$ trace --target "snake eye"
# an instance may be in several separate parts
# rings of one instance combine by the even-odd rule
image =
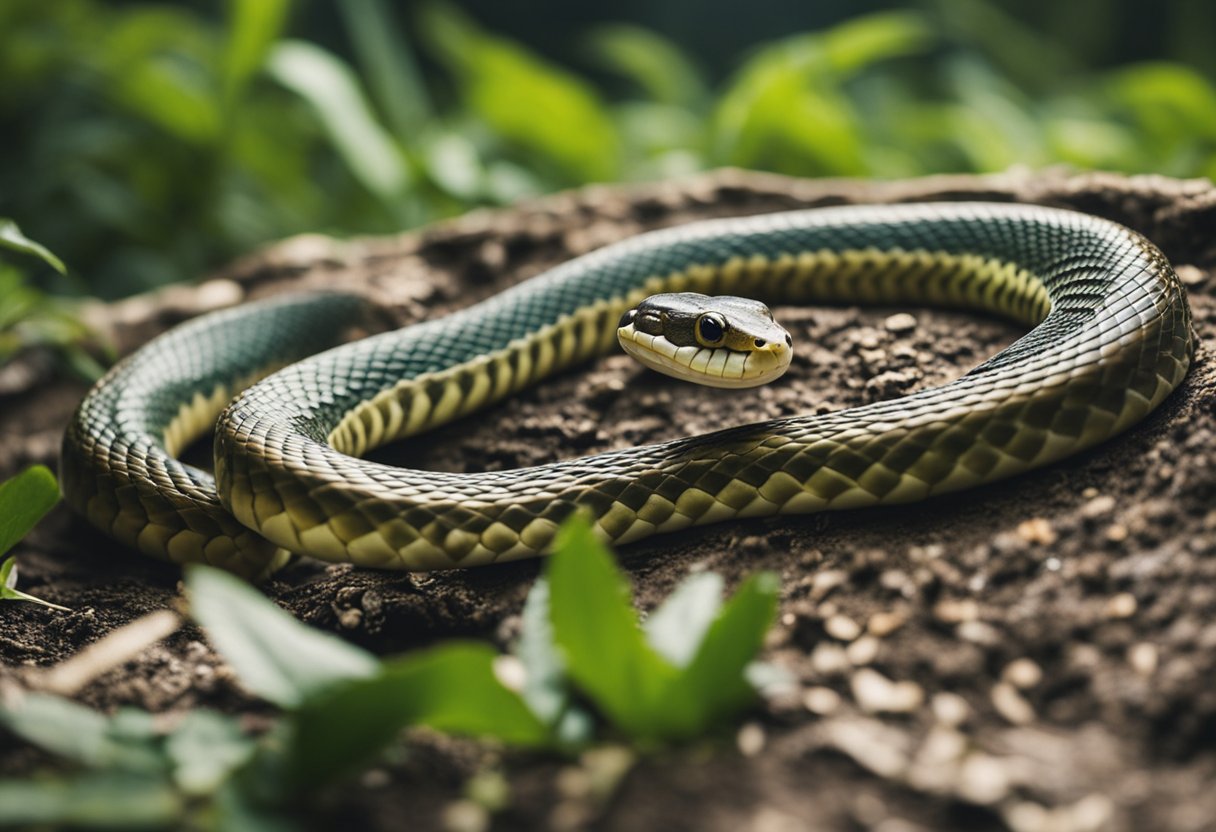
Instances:
[[[700,316],[697,322],[696,328],[697,338],[701,345],[707,347],[715,347],[721,344],[725,334],[726,326],[725,320],[719,315],[715,313],[707,313]]]
[[[623,328],[633,323],[633,322],[636,317],[636,309],[630,309],[625,312],[620,319],[618,324],[618,328]]]

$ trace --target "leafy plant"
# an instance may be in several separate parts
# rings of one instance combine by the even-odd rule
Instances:
[[[103,371],[83,345],[92,335],[68,302],[49,296],[31,286],[23,271],[8,263],[0,262],[0,366],[21,351],[33,346],[49,347],[66,361],[69,367],[86,379],[95,379]],[[64,263],[46,247],[26,237],[12,219],[0,218],[0,248],[37,259],[61,275],[68,273]]]
[[[0,484],[0,557],[24,537],[59,500],[59,489],[54,476],[45,466],[33,466]],[[15,557],[10,557],[0,562],[0,600],[22,600],[32,602],[67,612],[67,608],[35,597],[16,588],[18,575]]]
[[[530,592],[516,656],[502,656],[485,644],[454,641],[384,661],[329,634],[306,627],[238,578],[207,567],[190,567],[186,580],[192,615],[249,690],[283,710],[273,727],[259,738],[247,734],[238,718],[203,710],[172,720],[125,708],[108,717],[60,697],[29,692],[0,707],[0,726],[77,766],[75,774],[52,779],[0,782],[0,824],[60,824],[122,828],[189,824],[196,828],[228,828],[239,819],[251,829],[282,823],[281,813],[301,796],[342,779],[394,742],[400,729],[413,726],[491,739],[513,746],[563,751],[589,744],[599,721],[644,747],[693,738],[725,722],[756,698],[746,673],[776,610],[776,579],[769,574],[751,579],[723,606],[720,577],[701,573],[688,581],[640,627],[622,577],[585,523],[577,520],[563,528],[546,576]]]

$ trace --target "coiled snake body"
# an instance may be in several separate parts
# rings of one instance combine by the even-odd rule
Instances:
[[[1181,382],[1194,352],[1189,311],[1180,283],[1160,252],[1136,233],[1098,217],[1032,206],[959,203],[886,207],[847,207],[710,221],[645,234],[580,257],[456,314],[343,345],[293,364],[301,356],[333,343],[367,312],[363,301],[344,295],[300,296],[241,307],[195,320],[146,345],[108,373],[83,401],[65,435],[61,471],[66,500],[100,529],[147,553],[177,561],[204,560],[250,576],[266,573],[292,552],[371,566],[418,570],[469,566],[543,554],[560,522],[578,509],[590,513],[602,538],[621,543],[710,521],[911,501],[984,483],[1060,459],[1112,436],[1144,417]],[[772,303],[915,304],[979,309],[1034,327],[1014,344],[951,383],[893,400],[822,415],[793,417],[521,470],[465,474],[405,470],[357,458],[373,446],[435,428],[613,347],[621,315],[649,294],[680,291],[741,295]],[[253,368],[288,364],[226,406],[215,429],[215,479],[173,456],[209,424]]]

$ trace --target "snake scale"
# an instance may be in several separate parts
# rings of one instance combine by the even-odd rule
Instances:
[[[89,521],[123,543],[174,562],[205,561],[250,576],[264,575],[293,553],[375,567],[420,570],[470,566],[544,554],[562,520],[580,509],[591,516],[601,537],[615,544],[729,518],[812,512],[917,500],[989,482],[1046,464],[1105,440],[1142,419],[1183,380],[1194,351],[1189,308],[1177,277],[1161,253],[1139,234],[1101,218],[1043,207],[982,202],[828,208],[701,222],[640,235],[579,257],[454,314],[327,349],[369,314],[367,302],[343,294],[291,296],[203,316],[163,335],[115,366],[83,400],[65,435],[60,472],[66,500]],[[1010,318],[1030,328],[1022,338],[953,382],[899,398],[826,414],[786,418],[525,469],[463,474],[401,469],[358,458],[380,444],[433,429],[613,348],[621,315],[655,292],[744,295],[770,304],[825,303],[938,306],[973,309]],[[174,458],[183,445],[208,431],[215,416],[215,478]],[[227,403],[256,370],[281,368]]]

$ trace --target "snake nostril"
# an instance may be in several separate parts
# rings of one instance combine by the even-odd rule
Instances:
[[[754,340],[754,345],[757,349],[763,347],[767,342],[763,339],[758,338]]]

